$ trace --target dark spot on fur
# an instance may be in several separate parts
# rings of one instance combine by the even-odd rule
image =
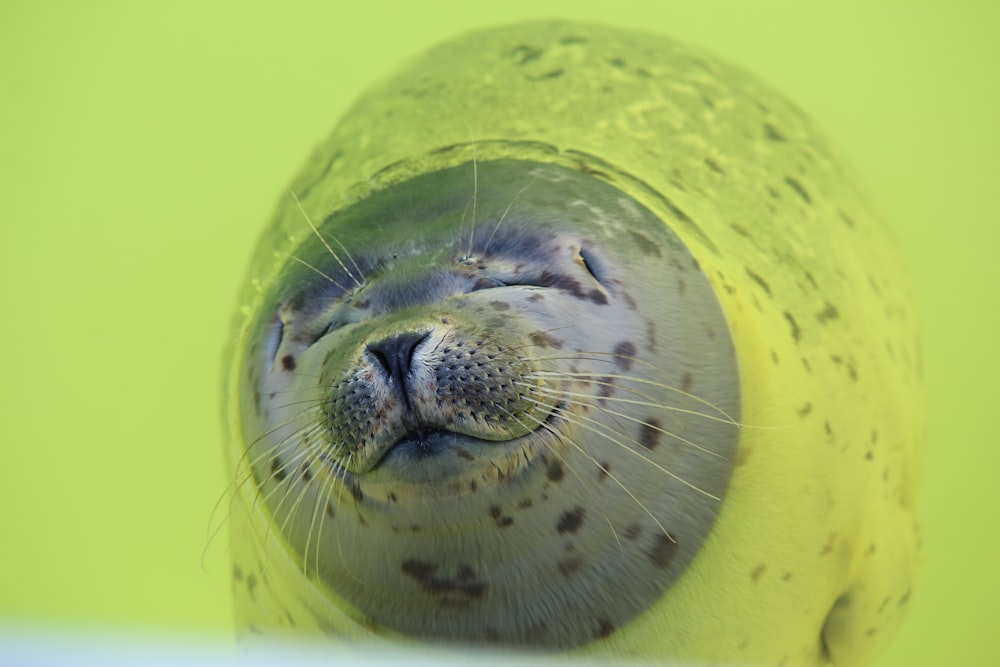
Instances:
[[[760,276],[752,271],[748,268],[745,268],[746,272],[751,279],[755,282],[764,290],[766,294],[771,295],[771,291],[768,283]]]
[[[841,218],[844,222],[849,228],[854,229],[855,225],[853,219],[844,212],[838,209],[838,212]]]
[[[587,512],[581,507],[577,506],[572,510],[566,512],[561,516],[557,525],[557,530],[559,534],[576,534],[583,524]]]
[[[866,461],[870,461],[874,459],[874,455],[872,450],[868,450],[865,455],[864,457]]]
[[[817,314],[817,319],[821,324],[825,324],[828,321],[837,319],[839,315],[837,308],[829,302],[827,302],[823,311]]]
[[[294,371],[296,367],[296,363],[293,355],[290,354],[285,356],[281,359],[284,370],[289,371]]]
[[[248,593],[252,599],[255,597],[255,592],[256,586],[258,582],[256,577],[254,574],[250,574],[246,579],[246,585]]]
[[[472,454],[465,449],[461,447],[455,449],[455,453],[464,460],[469,461],[474,461],[477,459]]]
[[[620,57],[610,58],[606,59],[606,62],[613,67],[620,69],[624,68],[626,65],[625,61]]]
[[[667,207],[670,212],[679,220],[693,225],[694,221],[682,210],[678,207],[667,197],[661,195],[661,199]]]
[[[237,581],[242,581],[244,574],[242,570],[238,566],[234,565],[232,572],[233,579]]]
[[[538,48],[522,44],[513,49],[510,55],[516,59],[519,65],[523,66],[540,58],[543,52]]]
[[[356,481],[351,486],[350,491],[356,502],[363,502],[364,496],[360,486]]]
[[[459,566],[455,577],[436,576],[437,566],[426,562],[413,559],[402,562],[402,572],[416,580],[424,591],[433,594],[442,594],[457,593],[469,599],[479,599],[487,588],[486,583],[477,579],[475,572],[470,566],[464,565]]]
[[[628,231],[634,243],[645,256],[662,257],[662,251],[659,245],[652,240],[649,236],[641,232],[633,230]]]
[[[801,407],[797,411],[798,415],[803,418],[809,415],[812,411],[813,407],[811,403],[807,402]]]
[[[635,344],[630,341],[622,341],[616,345],[613,351],[615,364],[624,371],[630,371],[632,367],[636,350]]]
[[[630,525],[625,529],[623,533],[623,537],[627,540],[631,541],[635,541],[642,533],[642,529],[639,524],[635,523]]]
[[[525,78],[534,81],[538,81],[542,80],[559,78],[563,75],[564,71],[563,69],[555,69],[536,76],[529,76]]]
[[[564,471],[560,462],[556,460],[548,462],[546,473],[549,480],[553,482],[560,482],[564,477]]]
[[[600,398],[607,398],[615,394],[615,380],[611,377],[602,377],[597,381],[598,387],[598,394]]]
[[[502,509],[496,505],[492,505],[488,510],[489,515],[492,519],[497,520],[502,516]]]
[[[609,476],[611,467],[609,462],[602,462],[598,464],[598,480],[603,481]]]
[[[501,528],[505,528],[511,526],[514,522],[513,518],[509,516],[504,516],[497,519],[496,523],[497,527]]]
[[[528,336],[536,346],[544,348],[549,347],[560,349],[563,347],[564,341],[561,340],[554,337],[549,333],[544,331],[535,331]]]
[[[538,285],[542,287],[549,287],[563,290],[568,292],[575,297],[583,299],[588,298],[583,291],[580,282],[569,276],[552,272],[544,269],[538,277]]]
[[[608,637],[614,632],[615,628],[612,622],[606,618],[598,619],[598,628],[594,635],[596,639],[602,639]]]
[[[900,598],[897,604],[900,607],[904,606],[908,601],[912,592],[909,588]]]
[[[787,176],[785,179],[786,184],[793,189],[804,202],[811,205],[811,197],[801,183],[791,176]]]
[[[648,418],[640,427],[638,438],[638,442],[646,449],[651,451],[655,449],[659,444],[662,434],[660,423],[658,419],[652,418]]]
[[[563,577],[570,578],[577,572],[582,565],[582,560],[578,558],[571,558],[557,562],[557,566]]]
[[[287,474],[281,461],[278,457],[273,457],[270,464],[271,472],[271,477],[280,483],[286,480]]]
[[[608,301],[607,296],[600,289],[594,288],[589,292],[588,297],[590,301],[598,305],[607,305]]]
[[[331,519],[335,518],[335,511],[330,501],[327,501],[325,510],[328,517]]]
[[[737,234],[745,238],[750,239],[751,237],[750,232],[742,226],[736,223],[731,223],[730,226]]]
[[[648,555],[654,566],[661,569],[668,567],[676,554],[677,548],[677,544],[671,538],[664,534],[657,534],[652,548]]]
[[[720,165],[710,157],[705,157],[704,162],[711,170],[717,172],[715,173],[723,174],[724,172]]]
[[[751,579],[756,583],[758,582],[762,575],[766,572],[767,566],[763,563],[754,568],[754,569],[751,573]]]
[[[689,392],[693,384],[693,375],[689,372],[685,372],[682,378],[681,389],[684,392]]]
[[[768,140],[778,142],[785,142],[786,138],[775,126],[768,122],[764,122],[763,127],[765,136]]]
[[[501,301],[494,301],[490,301],[489,304],[492,307],[497,310],[504,311],[512,309],[509,303]]]
[[[518,503],[518,508],[524,510],[522,509],[527,509],[533,507],[533,500],[530,498],[526,498]]]
[[[801,331],[796,321],[790,312],[786,311],[785,310],[784,315],[790,326],[793,339],[795,342],[799,342],[801,335]]]

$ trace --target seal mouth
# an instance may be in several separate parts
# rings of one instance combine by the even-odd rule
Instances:
[[[421,429],[407,434],[391,444],[382,460],[376,465],[380,465],[386,458],[394,453],[415,459],[421,459],[430,457],[440,454],[443,447],[449,446],[448,440],[454,442],[460,437],[474,439],[468,436],[461,436],[457,433],[440,429]]]
[[[554,406],[536,428],[526,434],[506,440],[490,440],[452,431],[434,428],[418,429],[407,432],[390,445],[379,459],[365,474],[379,476],[384,474],[401,481],[426,482],[436,482],[452,476],[468,474],[470,468],[488,466],[499,466],[501,461],[509,460],[516,454],[518,467],[529,465],[533,459],[531,451],[536,449],[544,451],[545,447],[540,436],[548,435],[552,438],[559,438],[565,418],[562,416],[567,406],[563,401]]]

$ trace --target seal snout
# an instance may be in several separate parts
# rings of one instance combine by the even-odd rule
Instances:
[[[471,447],[481,444],[511,441],[531,433],[545,423],[555,407],[555,398],[541,393],[536,364],[521,351],[516,341],[501,332],[478,332],[462,324],[437,325],[420,322],[399,323],[390,334],[360,341],[355,351],[331,366],[324,408],[326,415],[324,422],[332,448],[343,458],[342,464],[356,474],[373,469],[398,444],[436,445],[430,449],[438,450],[446,442],[462,442]]]

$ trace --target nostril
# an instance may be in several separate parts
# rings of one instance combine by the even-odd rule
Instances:
[[[428,338],[430,332],[406,332],[386,338],[376,343],[369,344],[366,350],[371,356],[374,363],[396,386],[400,390],[405,392],[407,381],[412,372],[412,365],[416,350],[421,343]]]

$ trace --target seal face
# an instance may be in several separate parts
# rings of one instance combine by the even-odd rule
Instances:
[[[554,164],[505,159],[446,168],[397,183],[330,217],[293,253],[256,314],[242,361],[241,407],[246,456],[267,511],[302,571],[317,587],[362,612],[372,625],[419,637],[557,648],[578,646],[612,633],[660,597],[678,578],[709,532],[730,479],[737,437],[740,383],[728,326],[710,285],[683,244],[663,222],[633,198],[592,175]]]

